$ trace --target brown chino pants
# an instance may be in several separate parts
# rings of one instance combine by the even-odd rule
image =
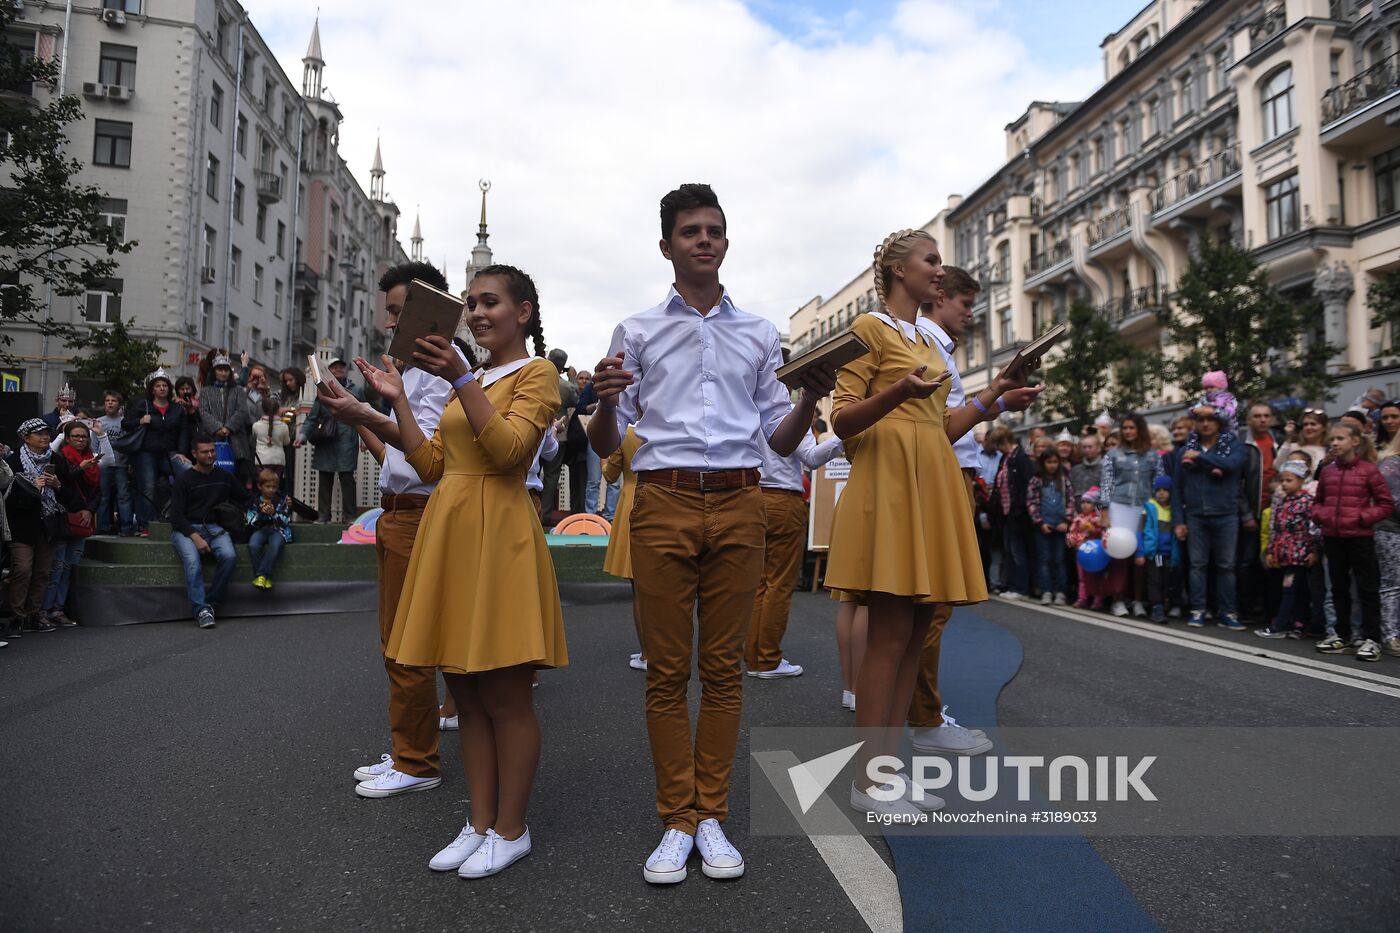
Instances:
[[[440,773],[439,746],[439,712],[436,669],[405,666],[386,656],[384,662],[389,682],[389,716],[394,766],[400,772],[417,777],[437,777]],[[427,496],[384,496],[385,510],[377,522],[376,548],[379,574],[379,619],[382,651],[386,648],[392,629],[414,542]]]
[[[800,493],[773,489],[762,489],[767,522],[763,576],[756,596],[745,655],[749,671],[772,671],[782,660],[782,641],[788,622],[792,598],[805,550],[808,508]]]
[[[10,605],[15,621],[36,614],[40,611],[45,590],[48,584],[57,547],[56,542],[45,541],[32,545],[14,541],[8,545],[11,553],[11,574],[9,582]]]
[[[741,718],[744,645],[763,568],[765,522],[763,496],[757,486],[704,492],[676,489],[656,483],[638,483],[630,523],[630,544],[637,600],[641,614],[647,659],[646,714],[655,773],[657,811],[667,829],[679,829],[693,834],[699,821],[727,818],[729,789]],[[698,668],[702,686],[699,714],[693,740],[687,701],[698,605]]]
[[[945,604],[937,605],[921,651],[918,675],[908,715],[908,723],[913,728],[932,728],[943,724],[941,696],[938,687],[939,668],[941,657],[941,641],[944,629],[951,616],[952,606]],[[963,472],[967,484],[968,504],[975,518],[975,501],[973,489],[973,472],[964,468]]]

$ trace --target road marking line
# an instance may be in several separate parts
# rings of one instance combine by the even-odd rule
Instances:
[[[872,933],[903,933],[902,902],[896,875],[853,825],[849,835],[808,834],[808,838]],[[832,819],[843,815],[829,795],[823,795],[803,818],[789,775],[789,769],[802,763],[790,750],[754,753],[753,757],[791,812],[803,823],[809,818],[829,827]]]
[[[1108,621],[1060,607],[1051,607],[995,597],[1001,603],[1033,610],[1101,628],[1270,668],[1343,685],[1400,699],[1400,679],[1368,671],[1345,672],[1326,662],[1234,646],[1204,636],[1183,632],[1168,634],[1147,623],[1126,620]]]

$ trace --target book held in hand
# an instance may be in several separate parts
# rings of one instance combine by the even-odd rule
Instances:
[[[1066,323],[1058,323],[1052,327],[1035,340],[1018,350],[1013,358],[1004,369],[1002,373],[1012,373],[1018,369],[1037,362],[1061,339],[1067,334],[1068,329]]]
[[[315,353],[307,355],[308,365],[308,371],[311,377],[312,385],[319,391],[327,384],[327,380],[320,366],[319,361]],[[330,394],[328,390],[326,394]]]
[[[830,366],[833,372],[870,352],[869,346],[853,333],[847,332],[832,338],[807,351],[777,369],[777,379],[790,389],[801,388],[801,376],[807,371],[825,364]]]
[[[461,321],[464,305],[461,300],[447,292],[442,291],[421,280],[415,279],[410,283],[394,337],[388,351],[389,355],[399,361],[405,369],[415,365],[413,354],[417,348],[416,340],[434,335],[442,336],[451,341]]]

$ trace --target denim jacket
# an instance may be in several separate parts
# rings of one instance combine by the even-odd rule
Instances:
[[[1193,517],[1229,515],[1238,515],[1241,495],[1240,474],[1246,463],[1246,446],[1237,441],[1233,443],[1218,443],[1208,450],[1203,450],[1194,463],[1181,459],[1176,467],[1173,485],[1173,507],[1181,513],[1175,520],[1182,523]],[[1213,475],[1216,470],[1221,472],[1220,476]]]

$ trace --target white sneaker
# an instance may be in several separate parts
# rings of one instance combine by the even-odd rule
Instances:
[[[904,780],[905,788],[903,799],[918,809],[925,812],[932,812],[943,809],[946,804],[944,799],[925,790],[920,787],[917,792],[915,783],[908,773],[900,770],[899,775]]]
[[[1142,601],[1134,601],[1131,608],[1132,614],[1135,617],[1145,617],[1147,614],[1146,609]]]
[[[1182,608],[1174,606],[1167,611],[1168,617],[1174,619],[1181,618],[1182,614]]]
[[[842,707],[848,710],[854,710],[855,706],[855,696],[853,692],[849,690],[842,690]]]
[[[1049,592],[1044,592],[1041,597],[1040,604],[1047,606],[1051,605],[1053,601],[1053,594]]]
[[[633,654],[629,660],[629,667],[635,670],[646,671],[648,667],[647,660],[639,654]]]
[[[1112,604],[1111,613],[1117,617],[1124,617],[1128,615],[1129,611],[1125,603],[1121,600],[1117,600]]]
[[[992,742],[984,735],[978,735],[946,718],[944,723],[936,727],[911,729],[911,744],[917,751],[972,756],[984,754],[993,747]]]
[[[391,768],[370,781],[365,781],[357,785],[356,792],[359,796],[370,798],[379,798],[393,796],[404,793],[435,788],[441,784],[441,777],[415,777]]]
[[[889,801],[878,800],[861,791],[853,783],[850,795],[850,807],[858,812],[893,816],[900,820],[913,824],[922,821],[921,811],[907,800],[902,797]]]
[[[1001,595],[1003,599],[1015,601],[1023,599],[1026,597],[1018,592],[1009,590],[1002,593]]]
[[[440,717],[440,731],[459,731],[459,716],[454,716],[448,717]]]
[[[744,874],[745,866],[742,856],[728,840],[719,822],[712,818],[699,822],[695,842],[702,859],[702,872],[708,877],[716,879],[727,879],[738,878]]]
[[[748,676],[764,679],[774,679],[799,676],[805,671],[801,666],[792,664],[784,657],[776,667],[768,671],[760,671],[748,670]]]
[[[520,859],[530,854],[532,846],[528,826],[516,840],[507,840],[489,828],[485,838],[460,866],[458,876],[462,878],[473,879],[487,877],[498,873]]]
[[[947,712],[949,708],[946,704],[941,707],[941,716],[945,724],[960,727],[960,724]],[[986,737],[986,732],[979,728],[961,727],[975,736]]]
[[[694,837],[681,830],[671,829],[666,831],[660,843],[647,859],[643,874],[646,881],[655,884],[679,883],[687,877],[686,863],[694,847]]]
[[[1055,593],[1053,600],[1053,605],[1058,606],[1067,606],[1067,600],[1064,593]]]
[[[476,849],[485,841],[486,837],[475,832],[469,822],[460,832],[454,841],[434,855],[429,864],[430,869],[437,871],[456,871]]]
[[[389,770],[393,769],[393,760],[391,754],[382,754],[380,762],[358,768],[354,771],[354,780],[358,783],[372,780]]]

